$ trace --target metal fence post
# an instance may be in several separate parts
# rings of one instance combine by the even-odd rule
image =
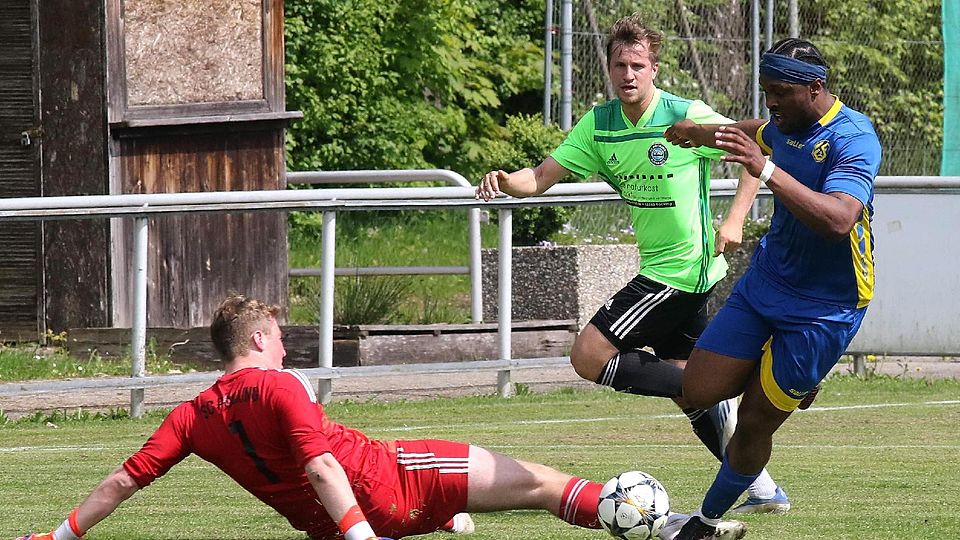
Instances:
[[[799,23],[799,12],[797,0],[788,0],[788,27],[789,37],[799,37],[800,32]]]
[[[483,316],[483,310],[481,274],[482,267],[481,252],[481,242],[480,219],[481,212],[479,208],[469,208],[468,213],[469,268],[471,299],[471,321],[475,324],[482,322]]]
[[[860,353],[853,355],[853,362],[854,374],[858,377],[862,378],[866,376],[865,354]]]
[[[144,216],[139,216],[134,219],[134,269],[132,295],[133,312],[131,346],[131,378],[143,378],[145,374],[145,353],[147,314],[148,218]],[[139,418],[144,415],[144,388],[132,388],[130,392],[130,417]]]
[[[504,360],[512,359],[512,215],[512,210],[508,208],[499,210],[499,244],[498,255],[499,259],[498,288],[499,303],[498,312],[498,334],[500,358]],[[498,371],[497,386],[500,397],[508,397],[512,394],[511,379],[511,372],[508,370]]]
[[[774,41],[774,35],[775,5],[775,0],[766,0],[764,33],[765,37],[765,50],[769,50],[772,46]]]
[[[760,98],[759,75],[760,49],[760,0],[751,0],[751,62],[752,68],[751,73],[752,77],[751,86],[751,102],[752,106],[751,110],[752,118],[760,118]],[[751,206],[751,218],[754,222],[759,219],[759,201],[755,199]]]
[[[552,78],[553,56],[553,35],[554,31],[553,16],[553,0],[546,0],[545,15],[545,35],[544,58],[544,87],[543,110],[543,121],[545,125],[551,124],[552,101]]]
[[[323,211],[321,250],[321,309],[319,325],[319,367],[333,368],[333,329],[334,319],[333,315],[335,268],[335,255],[336,211]],[[329,403],[332,397],[332,381],[328,379],[320,379],[318,383],[318,398],[323,405]]]
[[[572,0],[562,0],[561,7],[561,89],[559,119],[560,128],[565,131],[569,131],[572,124],[572,70],[573,43],[572,35],[573,29]]]

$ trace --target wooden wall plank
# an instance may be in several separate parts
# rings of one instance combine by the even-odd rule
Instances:
[[[148,268],[148,325],[155,326],[193,327],[205,325],[217,304],[230,292],[239,292],[285,306],[287,302],[287,265],[286,214],[274,212],[249,212],[245,213],[167,216],[150,221],[150,260]],[[148,136],[122,139],[120,143],[120,172],[123,193],[157,193],[278,189],[283,183],[282,129],[259,131]],[[122,239],[127,250],[132,249],[132,239]]]
[[[39,2],[41,107],[43,132],[42,189],[43,196],[100,195],[109,193],[107,164],[106,99],[103,81],[106,76],[106,56],[104,50],[104,8],[102,0],[51,0]],[[43,223],[43,243],[44,303],[47,327],[55,332],[71,326],[103,326],[109,323],[110,307],[110,250],[109,224],[107,220],[54,220]]]
[[[389,334],[383,326],[382,333],[368,334],[363,327],[334,329],[334,366],[381,365],[408,363],[429,363],[491,359],[499,359],[497,327],[469,328],[464,325],[436,325],[443,328],[438,334],[406,334],[403,326],[394,326],[395,332]],[[147,328],[147,338],[159,355],[169,354],[174,361],[192,360],[210,369],[222,369],[222,365],[210,341],[208,327],[185,328]],[[576,334],[573,326],[559,327],[553,324],[538,325],[538,321],[529,321],[524,328],[513,328],[513,357],[518,358],[555,357],[568,355]],[[67,347],[72,357],[87,358],[94,353],[115,359],[129,352],[130,330],[117,328],[81,328],[67,330]],[[285,325],[281,327],[287,356],[283,365],[294,368],[318,367],[319,349],[319,331],[317,326]]]

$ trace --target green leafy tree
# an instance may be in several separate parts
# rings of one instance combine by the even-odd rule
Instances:
[[[895,175],[939,174],[943,115],[943,54],[940,0],[851,0],[840,2],[833,0],[815,0],[801,4],[802,35],[820,46],[831,67],[828,85],[847,104],[865,113],[874,123],[885,151],[880,174]]]
[[[291,170],[399,169],[444,167],[459,170],[464,142],[502,121],[505,100],[538,89],[542,79],[542,48],[534,37],[542,32],[543,2],[480,0],[410,0],[402,2],[384,2],[372,0],[290,0],[286,3],[287,105],[304,112],[304,119],[293,124],[287,134],[288,164]]]

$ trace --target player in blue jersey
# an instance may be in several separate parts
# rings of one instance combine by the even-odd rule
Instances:
[[[748,269],[721,310],[700,337],[683,374],[683,397],[688,403],[702,408],[743,393],[736,430],[726,449],[722,465],[697,514],[682,529],[676,540],[699,540],[714,538],[714,526],[768,462],[774,433],[837,362],[857,332],[873,294],[874,277],[873,240],[871,231],[873,183],[881,161],[881,146],[869,118],[847,106],[827,90],[827,66],[820,51],[808,41],[792,38],[780,41],[761,58],[759,83],[765,92],[770,121],[750,120],[730,125],[696,125],[688,121],[678,122],[665,135],[672,143],[685,147],[705,145],[727,150],[724,160],[740,164],[766,184],[774,195],[775,207],[769,232],[761,239]]]

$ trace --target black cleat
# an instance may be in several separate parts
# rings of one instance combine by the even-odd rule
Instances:
[[[675,540],[714,540],[716,537],[716,528],[712,526],[703,523],[698,516],[692,516],[682,528],[676,536]]]

